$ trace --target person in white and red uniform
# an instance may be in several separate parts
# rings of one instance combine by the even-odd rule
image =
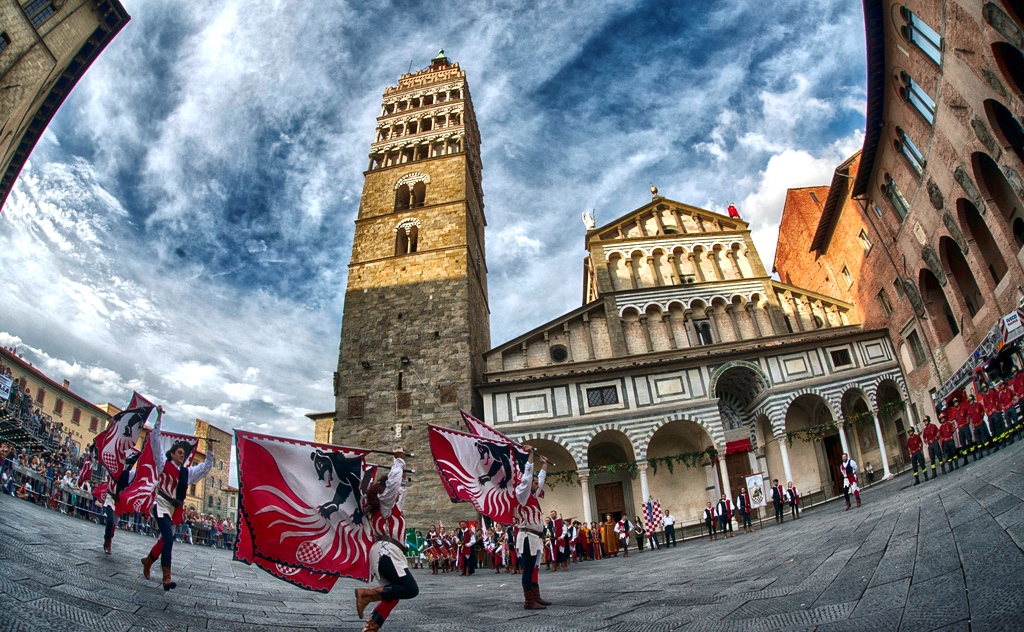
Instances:
[[[102,513],[105,524],[103,551],[108,555],[112,553],[112,543],[118,518],[116,507],[120,495],[134,480],[136,472],[133,468],[141,455],[137,452],[131,456],[127,457],[121,475],[116,480],[108,474],[108,489],[104,499]]]
[[[406,494],[402,485],[405,468],[405,452],[397,449],[394,453],[394,463],[387,476],[370,485],[363,499],[365,516],[369,516],[371,531],[375,541],[369,552],[369,581],[378,580],[382,585],[369,589],[355,589],[357,614],[361,620],[365,607],[372,602],[380,602],[367,619],[363,631],[374,632],[380,629],[399,600],[416,598],[419,588],[407,565],[405,538],[405,520],[402,511]]]
[[[524,610],[544,609],[552,603],[541,598],[539,590],[539,568],[543,542],[543,518],[539,500],[542,495],[548,462],[547,458],[540,456],[543,463],[541,470],[534,480],[534,450],[531,446],[523,445],[529,455],[520,483],[515,489],[517,503],[514,516],[518,521],[518,532],[516,536],[516,549],[522,564],[522,583],[524,594]]]
[[[174,539],[174,526],[183,523],[183,505],[190,485],[202,480],[211,470],[215,460],[213,442],[209,444],[204,462],[196,466],[188,467],[183,466],[192,448],[191,444],[184,440],[176,441],[165,454],[162,450],[161,433],[162,407],[157,407],[157,423],[149,436],[149,446],[153,453],[155,469],[160,472],[153,512],[161,535],[149,554],[141,560],[145,577],[149,580],[151,565],[160,557],[164,591],[169,591],[177,586],[171,577],[171,556]]]
[[[846,505],[846,511],[851,508],[850,493],[852,492],[856,500],[857,507],[861,507],[861,502],[857,480],[857,474],[859,470],[856,462],[843,452],[840,468],[840,472],[843,477],[844,483],[844,494]]]

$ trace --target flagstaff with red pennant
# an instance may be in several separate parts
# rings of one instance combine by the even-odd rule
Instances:
[[[112,478],[116,479],[120,477],[123,470],[128,451],[134,448],[138,440],[140,432],[155,407],[152,403],[137,392],[133,392],[133,396],[127,408],[114,416],[104,431],[96,436],[94,443],[99,460],[109,472]]]

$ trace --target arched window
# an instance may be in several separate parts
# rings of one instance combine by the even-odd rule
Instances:
[[[989,99],[984,102],[985,109],[990,124],[1002,137],[1004,145],[1008,145],[1023,163],[1024,161],[1024,130],[1011,112],[1001,103],[993,99]]]
[[[423,206],[425,202],[425,195],[426,185],[424,181],[414,183],[412,191],[412,207],[414,208]]]
[[[1014,236],[1018,249],[1024,247],[1024,221],[1019,217],[1014,220],[1012,228]]]
[[[967,234],[968,238],[973,239],[978,253],[983,258],[988,272],[996,285],[1005,275],[1008,268],[1002,255],[980,213],[971,201],[962,198],[957,201],[957,213],[960,226]],[[1023,244],[1018,243],[1018,248]],[[1024,228],[1024,222],[1021,223]]]
[[[1015,47],[1005,42],[994,42],[991,47],[994,57],[1002,73],[1009,81],[1014,91],[1019,95],[1024,93],[1024,55]]]
[[[709,345],[713,344],[712,334],[710,324],[706,321],[699,321],[695,323],[698,345]]]
[[[405,210],[410,208],[411,200],[411,194],[409,186],[406,183],[396,189],[396,195],[395,210]]]
[[[959,290],[968,311],[973,318],[977,312],[984,304],[984,299],[979,289],[973,274],[967,261],[959,247],[954,240],[947,236],[943,236],[940,240],[940,254],[943,264],[950,272]]]
[[[922,298],[940,344],[946,344],[959,334],[960,330],[956,319],[947,301],[941,285],[929,268],[922,268],[919,275],[919,285]]]
[[[396,256],[416,253],[418,246],[418,234],[419,220],[405,220],[396,227],[396,247],[395,252]]]
[[[975,152],[972,157],[972,164],[975,178],[983,195],[998,209],[1000,214],[1009,226],[1013,226],[1016,219],[1020,219],[1022,204],[1020,200],[997,163],[989,156],[982,152]],[[1018,242],[1019,249],[1024,242]]]

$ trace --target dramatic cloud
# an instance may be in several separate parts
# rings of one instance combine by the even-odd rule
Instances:
[[[751,226],[763,260],[770,266],[786,187],[827,183],[835,166],[857,149],[864,132],[864,27],[857,3],[826,1],[703,3],[628,2],[337,3],[313,4],[291,0],[202,3],[124,0],[133,20],[96,62],[54,119],[0,215],[0,343],[19,346],[29,360],[90,399],[123,404],[134,388],[167,405],[171,425],[186,431],[197,416],[217,425],[306,437],[313,433],[305,412],[330,410],[352,230],[382,91],[408,69],[423,68],[440,47],[467,70],[482,137],[493,343],[498,344],[581,304],[582,211],[594,211],[601,224],[646,202],[652,181],[666,197],[720,211],[734,201]]]

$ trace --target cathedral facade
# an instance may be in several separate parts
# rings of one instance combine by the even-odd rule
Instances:
[[[486,352],[487,371],[480,389],[486,421],[502,431],[532,445],[556,464],[546,504],[566,515],[594,521],[609,513],[636,515],[642,502],[652,495],[684,522],[695,521],[706,503],[724,493],[733,499],[752,472],[795,483],[807,499],[822,499],[842,493],[838,467],[843,451],[888,477],[896,433],[892,419],[905,399],[905,385],[890,342],[884,331],[865,331],[856,321],[852,304],[770,279],[757,253],[747,223],[738,217],[722,215],[655,195],[651,202],[599,228],[587,217],[583,306]]]

